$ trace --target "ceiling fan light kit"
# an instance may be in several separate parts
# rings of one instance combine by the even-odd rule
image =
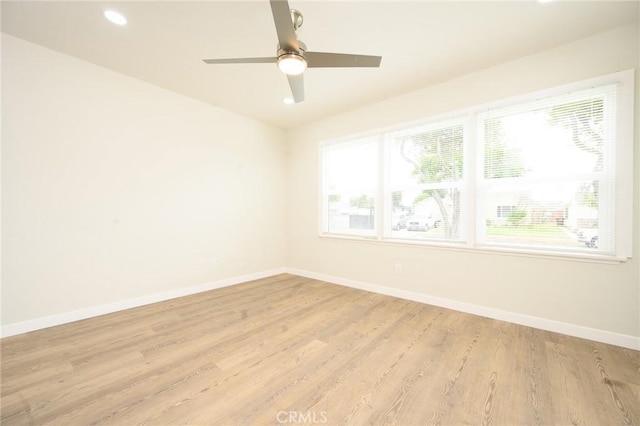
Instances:
[[[307,62],[303,56],[295,53],[283,53],[278,57],[277,62],[278,68],[284,73],[288,75],[298,75],[303,73],[307,67]]]
[[[216,59],[203,59],[206,64],[253,63],[276,63],[279,69],[287,75],[288,80],[295,103],[303,102],[304,98],[304,86],[302,74],[307,68],[348,67],[379,67],[382,58],[378,56],[317,52],[307,52],[305,44],[297,39],[296,30],[303,24],[303,16],[299,11],[290,8],[287,0],[270,0],[270,4],[278,38],[277,57]]]

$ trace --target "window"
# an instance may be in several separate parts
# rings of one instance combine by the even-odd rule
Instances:
[[[325,210],[323,216],[323,232],[334,234],[356,235],[363,236],[375,236],[377,231],[376,222],[376,200],[378,189],[378,147],[377,138],[365,138],[345,143],[327,146],[323,152],[324,163],[323,172],[323,179],[325,199]]]
[[[489,106],[480,106],[447,118],[387,131],[365,138],[323,145],[321,234],[361,237],[382,241],[451,245],[460,247],[622,258],[631,255],[631,223],[633,120],[633,70]]]
[[[476,239],[479,243],[500,246],[518,245],[563,248],[579,245],[608,252],[614,251],[615,139],[615,108],[616,84],[608,84],[502,108],[493,109],[478,115],[480,145],[483,150],[483,173],[478,178],[477,201],[480,205]],[[590,234],[590,241],[584,241],[579,232]],[[499,215],[483,214],[494,210],[497,204]]]
[[[388,163],[387,168],[391,198],[387,204],[391,210],[386,216],[391,219],[386,228],[388,236],[404,239],[439,239],[453,241],[460,240],[460,222],[464,165],[464,126],[462,120],[452,120],[421,127],[390,133],[386,142]]]

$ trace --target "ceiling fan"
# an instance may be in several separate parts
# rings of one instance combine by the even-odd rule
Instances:
[[[208,64],[267,63],[276,63],[281,71],[287,75],[288,80],[295,103],[303,102],[304,98],[304,84],[302,74],[306,68],[339,67],[379,67],[382,57],[376,56],[307,51],[306,45],[297,39],[296,32],[303,22],[303,15],[298,11],[290,8],[287,0],[270,0],[270,4],[278,38],[277,55],[272,57],[239,58],[217,59],[204,59],[203,61]]]

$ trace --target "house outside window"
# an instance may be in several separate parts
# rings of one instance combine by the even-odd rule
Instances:
[[[497,208],[496,218],[508,218],[511,214],[517,210],[517,206],[509,205],[498,205]]]

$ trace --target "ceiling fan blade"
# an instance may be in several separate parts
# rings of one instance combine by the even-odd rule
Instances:
[[[292,93],[295,103],[298,103],[304,101],[304,86],[303,73],[298,75],[287,75],[288,80]]]
[[[327,52],[305,52],[305,56],[309,68],[330,67],[379,67],[382,59],[380,56],[359,55],[353,54],[325,53]]]
[[[257,57],[255,58],[239,58],[217,59],[203,59],[203,62],[210,64],[223,64],[246,63],[276,63],[277,59],[276,57]]]
[[[279,43],[281,49],[299,52],[299,44],[295,32],[289,5],[287,0],[270,0],[270,3]]]

